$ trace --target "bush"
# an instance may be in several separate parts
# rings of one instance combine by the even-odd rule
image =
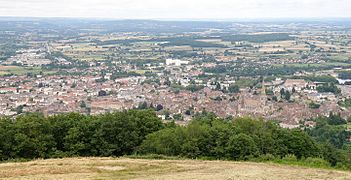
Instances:
[[[284,161],[291,162],[297,162],[297,157],[296,156],[292,154],[289,154],[285,156],[281,159]]]
[[[277,158],[273,155],[271,154],[265,154],[261,155],[255,159],[253,159],[260,162],[273,161]]]
[[[250,136],[241,133],[230,138],[230,139],[226,148],[227,153],[229,158],[236,160],[247,160],[251,158],[256,157],[258,154],[258,150],[256,145],[252,138]]]
[[[330,167],[330,163],[329,163],[325,160],[321,158],[314,158],[310,157],[306,159],[303,162],[309,166],[318,167]]]

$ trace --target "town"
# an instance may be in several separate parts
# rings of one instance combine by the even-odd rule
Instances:
[[[211,179],[225,180],[242,179],[351,179],[351,0],[218,0],[182,0],[172,1],[150,0],[1,0],[0,9],[0,179]]]
[[[0,115],[14,117],[27,112],[41,112],[48,116],[61,113],[76,112],[93,115],[136,108],[142,109],[153,108],[162,120],[173,120],[179,124],[187,124],[195,114],[203,112],[212,112],[223,118],[232,117],[255,117],[276,121],[283,127],[290,128],[299,127],[302,121],[308,126],[314,124],[309,119],[336,113],[345,118],[351,116],[351,48],[348,46],[351,40],[347,29],[351,26],[335,23],[324,24],[316,23],[292,23],[276,24],[269,22],[258,25],[254,23],[211,22],[202,25],[202,29],[194,29],[200,24],[191,25],[186,23],[174,22],[174,28],[167,27],[167,22],[148,21],[144,22],[119,22],[128,24],[129,29],[119,29],[106,22],[96,22],[96,27],[87,27],[83,24],[70,24],[61,29],[52,24],[44,30],[40,21],[28,31],[22,30],[23,22],[14,22],[15,28],[6,27],[4,19],[0,31],[1,43],[0,62]],[[142,23],[146,25],[140,29]]]

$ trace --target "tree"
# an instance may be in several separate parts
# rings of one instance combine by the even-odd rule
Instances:
[[[304,132],[298,129],[293,129],[292,131],[288,133],[288,137],[285,138],[285,140],[284,144],[286,145],[288,154],[294,154],[298,159],[310,157],[316,157],[320,156],[320,151],[318,146],[316,142]]]
[[[18,106],[16,109],[16,113],[18,114],[22,114],[23,112],[24,106],[22,105]]]
[[[236,93],[240,92],[240,87],[237,85],[233,84],[229,86],[228,89],[230,93]]]
[[[242,134],[235,135],[230,138],[228,144],[226,148],[227,154],[227,156],[235,160],[247,160],[258,155],[258,151],[257,147],[255,143],[251,137],[245,134],[241,133]]]
[[[189,109],[185,111],[185,114],[189,116],[191,115],[191,110]]]
[[[291,95],[289,91],[286,91],[284,97],[287,101],[290,101]]]
[[[38,157],[45,158],[50,157],[50,153],[52,153],[56,144],[52,134],[53,129],[52,128],[49,121],[41,114],[32,114],[20,116],[16,118],[16,122],[14,125],[14,141],[12,142],[14,146],[13,150],[15,154],[15,158],[30,158],[28,159],[36,158],[40,158]]]
[[[160,111],[163,110],[164,107],[160,104],[159,103],[156,107],[156,111]]]
[[[204,88],[204,86],[200,85],[201,86],[194,85],[190,85],[186,87],[186,89],[192,92],[195,92],[200,90]]]
[[[285,89],[283,87],[280,91],[281,97],[282,99],[285,95]]]
[[[141,103],[140,102],[137,108],[138,109],[147,109],[148,107],[147,101],[146,103],[145,101]]]
[[[272,100],[277,102],[278,100],[277,96],[273,96],[272,99]]]
[[[333,83],[328,83],[321,85],[316,88],[318,92],[330,92],[336,94],[340,94],[341,92],[341,90]]]
[[[180,138],[184,136],[183,133],[180,128],[169,128],[167,129],[161,130],[154,133],[148,135],[141,145],[138,147],[137,152],[142,154],[146,154],[150,153],[155,154],[162,154],[172,156],[179,155],[181,152],[181,146],[183,138]]]
[[[85,101],[81,101],[80,106],[82,108],[86,108],[87,106]]]
[[[347,124],[347,121],[340,116],[340,114],[335,114],[331,112],[330,112],[328,120],[328,124],[333,125],[340,125]]]
[[[15,132],[16,127],[14,127],[12,119],[8,118],[1,118],[0,121],[0,140],[1,138],[0,145],[0,161],[11,159],[18,157],[16,152],[14,151],[16,147],[15,146],[15,140],[16,130]]]
[[[309,102],[309,107],[312,109],[316,109],[320,108],[320,104],[319,104],[312,102],[310,104]]]
[[[221,90],[221,86],[220,83],[216,82],[216,86],[215,90],[218,90],[216,91]]]

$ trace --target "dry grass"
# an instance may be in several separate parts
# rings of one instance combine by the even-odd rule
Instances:
[[[351,179],[351,173],[349,172],[307,168],[302,167],[278,165],[274,164],[252,163],[220,161],[206,161],[184,160],[155,160],[139,159],[117,158],[69,158],[63,159],[37,160],[23,163],[8,163],[0,164],[0,178],[5,179],[282,179],[286,180],[291,179]]]

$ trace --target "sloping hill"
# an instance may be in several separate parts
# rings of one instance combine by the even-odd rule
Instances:
[[[243,162],[213,161],[185,160],[155,160],[139,159],[117,158],[66,158],[62,159],[38,160],[21,163],[6,163],[0,164],[0,178],[7,179],[218,179],[285,179],[351,179],[351,172],[329,170],[271,164]]]

